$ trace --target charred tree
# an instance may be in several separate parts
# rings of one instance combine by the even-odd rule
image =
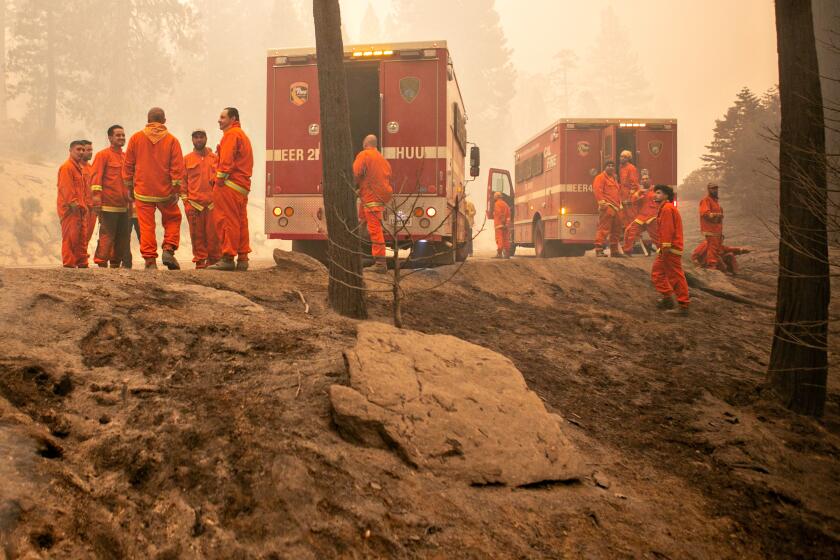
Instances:
[[[353,157],[349,117],[349,107],[345,72],[340,9],[338,0],[313,0],[313,12],[315,28],[318,69],[322,144],[321,148],[324,200],[329,241],[329,277],[328,300],[332,309],[345,316],[356,318],[367,318],[359,240],[350,232],[357,229],[358,221],[355,192],[352,188],[354,180],[352,170]]]
[[[826,397],[829,284],[829,272],[826,221],[827,192],[825,140],[821,89],[810,0],[775,0],[781,112],[781,125],[779,155],[780,190],[780,226],[779,271],[775,328],[768,371],[770,383],[787,407],[797,412],[814,416],[822,416]]]

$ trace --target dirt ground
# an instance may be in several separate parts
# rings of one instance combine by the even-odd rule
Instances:
[[[388,451],[356,447],[342,440],[331,425],[327,388],[347,380],[341,352],[353,344],[356,324],[325,309],[325,272],[301,260],[242,273],[0,269],[0,334],[4,341],[0,370],[0,547],[7,558],[835,558],[840,556],[840,393],[832,376],[825,418],[818,422],[790,414],[776,404],[764,385],[773,314],[762,306],[738,303],[693,289],[693,314],[687,319],[667,318],[655,311],[647,258],[618,261],[591,258],[540,260],[525,256],[504,262],[479,258],[467,263],[449,284],[424,292],[453,273],[455,266],[419,272],[409,279],[404,321],[409,329],[454,335],[509,356],[549,407],[566,418],[566,432],[586,457],[588,477],[575,484],[544,484],[529,488],[471,487],[410,468]],[[720,284],[762,304],[773,302],[773,252],[766,247],[742,259],[742,277]],[[385,320],[389,314],[387,296],[372,295],[371,318]]]

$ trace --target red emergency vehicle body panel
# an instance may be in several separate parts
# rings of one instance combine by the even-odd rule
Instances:
[[[542,223],[546,240],[558,240],[565,244],[593,245],[597,226],[598,208],[592,193],[592,183],[596,175],[601,172],[605,161],[614,160],[618,169],[618,154],[626,148],[635,154],[634,161],[638,168],[650,170],[652,182],[676,186],[676,121],[660,119],[580,119],[576,122],[570,119],[559,121],[516,150],[514,243],[532,245],[537,222]]]
[[[405,194],[420,193],[445,195],[445,182],[443,176],[446,164],[446,115],[444,111],[446,102],[445,77],[445,65],[438,60],[393,60],[383,61],[380,76],[380,90],[383,94],[383,130],[381,142],[383,154],[391,163],[394,192]],[[388,129],[388,123],[398,123],[399,129]],[[419,86],[414,90],[415,83]]]
[[[266,192],[270,195],[297,194],[321,194],[322,166],[320,158],[320,133],[310,134],[310,125],[320,126],[320,100],[316,65],[273,67],[271,60],[268,67],[270,80],[267,111],[268,117],[266,171],[267,185]]]
[[[405,216],[411,215],[414,206],[435,208],[435,214],[428,215],[431,225],[424,231],[416,231],[420,217],[411,217],[410,237],[439,240],[449,236],[447,199],[454,197],[457,185],[447,188],[447,170],[455,170],[454,175],[463,178],[465,149],[456,144],[447,122],[449,106],[456,102],[463,116],[463,104],[456,86],[456,96],[450,95],[448,67],[449,56],[446,48],[424,49],[422,57],[401,58],[397,50],[391,57],[350,57],[346,59],[348,72],[358,65],[378,69],[380,99],[372,99],[373,104],[381,101],[375,127],[368,132],[378,135],[383,156],[391,163],[395,196],[404,195],[417,203],[405,205]],[[320,156],[320,101],[317,71],[313,56],[309,56],[310,63],[277,63],[280,58],[288,61],[290,57],[270,53],[268,65],[266,184],[266,234],[271,239],[326,239],[326,222],[323,210],[322,171]],[[277,223],[281,220],[287,224],[278,231]],[[287,207],[294,208],[291,216],[285,213]],[[459,240],[465,235],[458,231]]]

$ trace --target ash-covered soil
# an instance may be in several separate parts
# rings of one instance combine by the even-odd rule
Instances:
[[[565,417],[565,432],[585,457],[587,474],[580,482],[529,487],[471,486],[410,467],[388,450],[361,448],[341,439],[331,421],[328,387],[348,380],[341,352],[355,343],[356,323],[330,313],[325,307],[326,273],[302,260],[242,273],[0,269],[0,505],[0,549],[9,558],[789,558],[834,558],[840,555],[839,395],[832,377],[825,420],[818,422],[793,415],[776,405],[763,385],[770,343],[772,313],[760,306],[734,302],[695,289],[692,317],[667,319],[652,308],[655,297],[647,276],[650,260],[538,259],[523,257],[504,262],[477,259],[465,265],[450,283],[424,292],[453,273],[455,266],[419,272],[407,280],[406,328],[454,335],[509,356],[548,407]],[[757,302],[773,303],[772,254],[766,251],[743,258],[743,277],[734,281],[703,279],[719,288],[737,290]],[[387,296],[371,295],[371,315],[384,321],[389,314]]]

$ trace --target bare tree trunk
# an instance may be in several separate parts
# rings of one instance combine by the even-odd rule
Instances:
[[[367,318],[364,290],[359,240],[351,233],[357,230],[358,220],[353,183],[352,164],[353,158],[349,119],[349,107],[345,74],[340,9],[338,0],[313,0],[313,13],[315,26],[319,84],[322,145],[321,149],[324,187],[324,200],[330,244],[329,257],[329,303],[332,309],[343,315],[355,318]]]
[[[6,80],[6,18],[7,8],[6,6],[7,0],[0,0],[0,123],[7,121],[7,103]]]
[[[823,103],[825,110],[826,128],[826,151],[829,155],[829,169],[840,169],[840,130],[837,125],[837,120],[840,115],[840,3],[836,0],[813,0],[812,4],[818,57],[820,68]],[[840,185],[837,173],[828,173],[829,191],[829,246],[840,245],[840,230],[837,226],[840,221]]]
[[[797,412],[814,416],[822,415],[826,398],[829,274],[826,226],[826,161],[821,92],[812,15],[811,0],[775,0],[781,110],[780,156],[780,245],[776,321],[768,374],[771,385],[788,407]]]

